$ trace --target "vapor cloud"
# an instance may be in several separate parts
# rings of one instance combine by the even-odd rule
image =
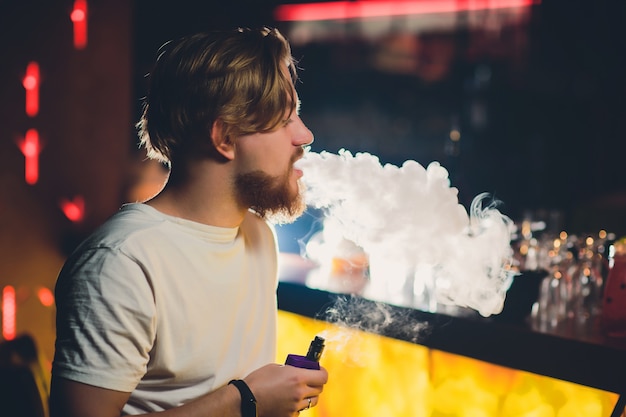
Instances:
[[[485,317],[502,311],[505,295],[514,275],[510,267],[513,252],[510,244],[514,230],[511,220],[497,209],[494,202],[484,203],[489,200],[489,195],[481,194],[475,197],[468,212],[458,201],[458,190],[450,185],[448,171],[437,162],[432,162],[425,168],[416,161],[408,160],[400,166],[389,164],[382,165],[377,157],[368,153],[353,154],[343,149],[338,154],[309,152],[297,164],[303,170],[307,204],[325,211],[346,239],[361,247],[370,259],[370,287],[378,288],[373,295],[384,301],[382,291],[390,281],[407,278],[384,273],[376,264],[382,261],[402,266],[407,271],[411,271],[414,289],[421,288],[430,291],[438,303],[472,308]]]

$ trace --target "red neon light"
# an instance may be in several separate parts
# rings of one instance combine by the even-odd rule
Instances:
[[[77,49],[84,49],[87,44],[87,0],[75,0],[73,9],[70,15],[70,18],[73,23],[74,33],[74,47]]]
[[[35,129],[29,129],[26,133],[23,139],[17,142],[17,145],[25,158],[25,180],[29,185],[33,185],[37,183],[39,174],[39,164],[38,157],[41,151],[41,145],[39,139],[39,132]]]
[[[3,288],[2,295],[2,335],[5,340],[11,340],[15,338],[16,334],[16,303],[15,290],[13,286],[8,285]]]
[[[37,296],[42,305],[46,307],[49,307],[53,305],[55,300],[54,296],[52,292],[49,288],[44,287],[40,287],[37,292]]]
[[[523,7],[540,4],[542,0],[468,0],[464,1],[452,0],[392,0],[388,1],[382,0],[358,0],[356,1],[342,1],[278,5],[274,12],[275,19],[279,21],[304,21],[327,20],[338,20],[354,18],[361,18],[442,13],[491,9],[512,8]]]
[[[26,73],[22,81],[23,87],[25,88],[26,92],[25,111],[28,116],[33,117],[38,114],[39,106],[39,95],[40,73],[38,63],[33,61],[28,64],[26,68]]]
[[[72,200],[62,199],[59,204],[61,209],[67,218],[71,221],[76,223],[81,222],[84,218],[85,208],[85,204],[83,196],[77,196]]]

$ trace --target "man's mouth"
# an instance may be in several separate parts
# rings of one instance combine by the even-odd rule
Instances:
[[[301,168],[299,168],[299,163],[304,154],[304,150],[300,147],[299,149],[294,155],[292,158],[292,166],[294,174],[299,178],[303,176],[303,172]]]

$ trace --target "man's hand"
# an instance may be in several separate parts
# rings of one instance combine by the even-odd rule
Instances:
[[[259,417],[290,417],[298,415],[299,411],[317,405],[319,396],[328,379],[328,374],[325,368],[314,370],[299,368],[287,365],[269,364],[253,372],[244,379],[257,399],[257,409]]]

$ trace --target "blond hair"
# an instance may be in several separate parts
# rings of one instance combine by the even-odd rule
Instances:
[[[201,33],[170,42],[160,48],[156,63],[150,75],[149,91],[144,103],[143,113],[137,125],[141,145],[147,149],[148,156],[169,164],[186,153],[208,150],[208,154],[218,157],[210,139],[211,129],[215,121],[219,119],[223,122],[224,133],[234,139],[240,135],[274,130],[284,119],[287,111],[294,111],[296,103],[292,86],[297,77],[289,44],[277,29],[267,28],[255,30],[241,28],[233,31]],[[289,69],[288,76],[280,68],[285,66]]]

